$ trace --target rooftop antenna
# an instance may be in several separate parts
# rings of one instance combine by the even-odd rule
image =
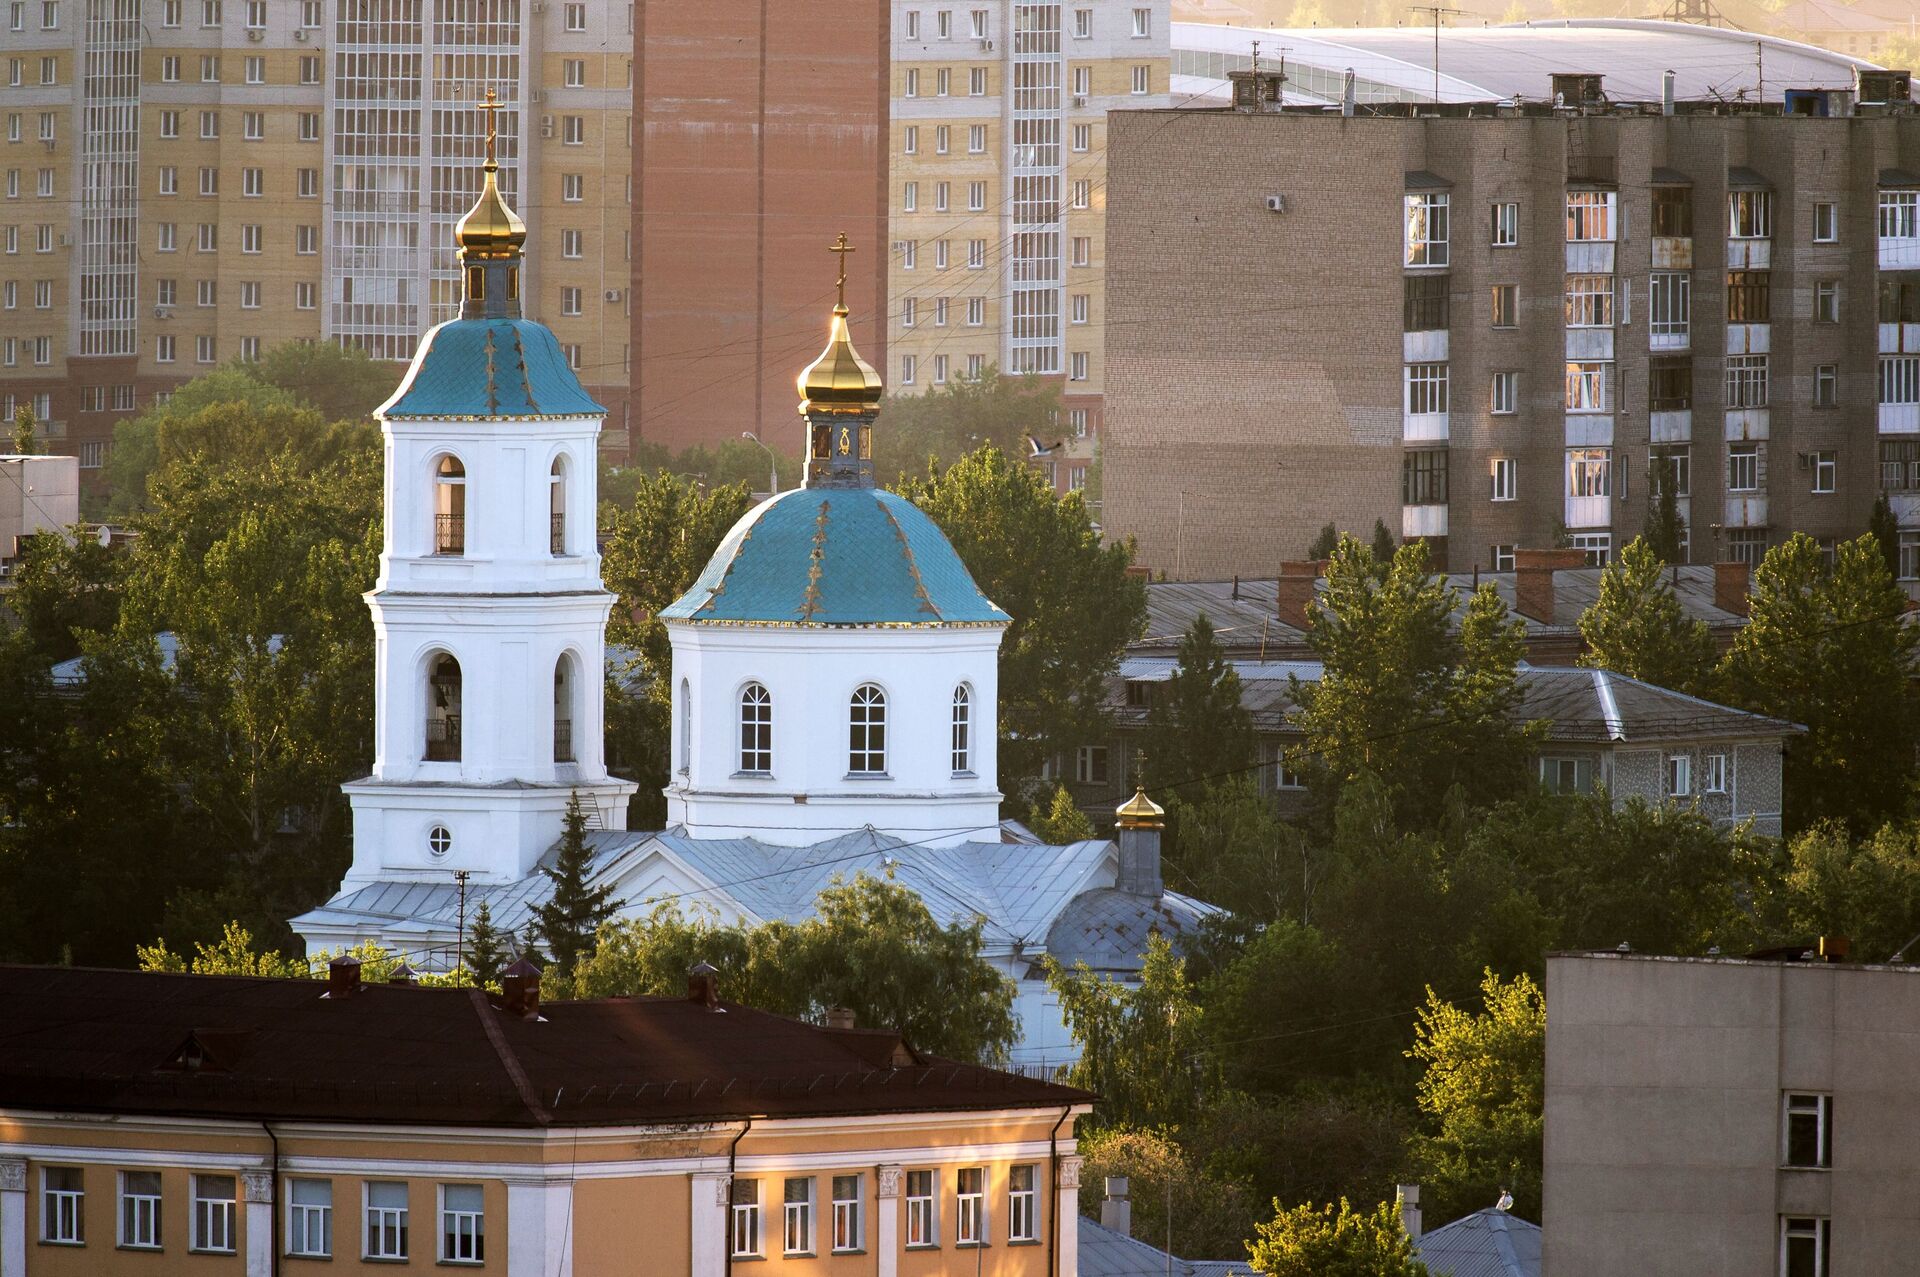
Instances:
[[[1434,50],[1433,69],[1433,101],[1437,108],[1440,103],[1440,34],[1443,15],[1469,16],[1467,11],[1435,4],[1409,6],[1414,11],[1430,14],[1433,21]]]
[[[1252,106],[1254,113],[1258,114],[1262,107],[1262,89],[1260,73],[1260,60],[1259,56],[1260,42],[1256,40],[1251,42],[1251,52],[1250,67],[1253,96]]]

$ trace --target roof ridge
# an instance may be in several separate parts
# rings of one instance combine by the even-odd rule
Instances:
[[[508,1044],[495,1018],[495,1012],[484,991],[478,988],[471,988],[469,994],[481,1027],[498,1060],[512,1082],[522,1103],[539,1124],[545,1127],[552,1124],[552,1115],[541,1103],[524,1068]]]

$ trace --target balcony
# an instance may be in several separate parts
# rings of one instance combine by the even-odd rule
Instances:
[[[1882,322],[1877,325],[1878,352],[1883,354],[1920,353],[1920,323],[1894,323]]]
[[[1920,434],[1920,404],[1908,403],[1882,403],[1877,406],[1877,433],[1884,435],[1903,435]]]
[[[1920,269],[1920,238],[1887,236],[1880,236],[1877,241],[1878,266],[1880,270],[1907,270]]]
[[[1726,267],[1727,271],[1770,270],[1771,239],[1728,239],[1726,247]]]
[[[1610,241],[1581,241],[1565,243],[1565,269],[1567,274],[1615,274],[1615,244]]]
[[[576,761],[573,744],[572,721],[568,719],[556,719],[554,725],[553,758],[554,763],[571,763]]]
[[[1692,415],[1690,406],[1663,408],[1659,405],[1666,401],[1654,401],[1649,420],[1650,442],[1657,444],[1684,443],[1691,442],[1691,423]]]
[[[1733,355],[1765,354],[1770,353],[1770,323],[1730,323],[1726,327],[1726,354]]]
[[[1663,236],[1654,236],[1651,241],[1651,264],[1654,269],[1665,270],[1691,270],[1693,263],[1693,242],[1691,237]]]
[[[430,718],[426,722],[425,759],[431,762],[457,762],[461,760],[461,741],[460,718],[457,714]]]
[[[1564,523],[1568,529],[1607,529],[1611,522],[1611,497],[1607,495],[1586,496],[1568,495],[1564,501]]]
[[[1403,360],[1408,363],[1445,362],[1449,359],[1449,331],[1445,328],[1408,331],[1403,334]]]
[[[1684,352],[1690,348],[1690,326],[1685,323],[1662,323],[1649,326],[1649,349],[1654,352]]]
[[[443,514],[435,515],[435,529],[434,554],[438,556],[463,556],[465,547],[464,514]]]
[[[1767,526],[1767,498],[1763,495],[1731,494],[1726,497],[1724,526],[1728,528],[1763,528]]]
[[[552,556],[559,557],[566,555],[566,520],[564,514],[552,514],[550,518],[550,548]]]
[[[1613,361],[1615,351],[1614,330],[1610,327],[1570,327],[1565,330],[1565,356],[1568,361]]]
[[[1729,442],[1767,441],[1770,434],[1770,408],[1727,409],[1725,416],[1724,439]]]
[[[1402,535],[1405,540],[1420,537],[1434,538],[1448,536],[1448,506],[1444,504],[1403,505]]]

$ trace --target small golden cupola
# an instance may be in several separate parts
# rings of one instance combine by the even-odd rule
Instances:
[[[799,410],[809,423],[806,486],[872,486],[872,428],[885,392],[880,374],[853,348],[847,323],[849,312],[845,302],[846,254],[856,251],[843,232],[828,250],[839,255],[838,298],[831,316],[829,342],[820,356],[800,373],[797,382],[801,398]]]
[[[1135,795],[1116,809],[1117,825],[1122,829],[1160,829],[1164,823],[1165,810],[1146,795],[1144,787],[1144,751],[1137,751],[1134,760],[1134,772],[1137,782]]]
[[[456,223],[455,236],[465,273],[466,293],[463,317],[519,315],[519,264],[527,231],[524,221],[507,205],[499,190],[496,148],[496,117],[502,107],[491,88],[478,109],[487,114],[482,190],[474,206]]]

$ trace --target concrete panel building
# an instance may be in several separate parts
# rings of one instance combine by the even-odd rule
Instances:
[[[1510,569],[1515,549],[1567,539],[1597,564],[1643,527],[1656,470],[1678,491],[1690,562],[1756,559],[1791,529],[1829,540],[1859,534],[1880,491],[1889,491],[1916,544],[1906,571],[1920,576],[1920,518],[1906,436],[1920,390],[1907,298],[1916,278],[1910,209],[1920,200],[1920,120],[1906,112],[1904,78],[1867,77],[1856,99],[1853,63],[1811,52],[1779,72],[1789,85],[1831,76],[1833,93],[1795,87],[1762,103],[1623,101],[1592,76],[1548,78],[1552,65],[1520,59],[1538,83],[1526,100],[1468,101],[1489,77],[1443,85],[1440,106],[1381,95],[1347,113],[1303,91],[1265,75],[1259,108],[1119,113],[1112,118],[1106,524],[1112,534],[1137,536],[1144,561],[1178,577],[1270,574],[1330,521],[1364,535],[1379,518],[1398,536],[1428,538],[1450,569]],[[1656,67],[1675,52],[1656,31],[1626,49],[1596,39],[1599,53]],[[1620,75],[1624,90],[1643,88],[1646,76]]]
[[[1760,959],[1652,957],[1627,953],[1559,954],[1548,957],[1543,1272],[1547,1277],[1682,1277],[1826,1277],[1830,1273],[1892,1273],[1910,1270],[1920,1231],[1912,1204],[1920,1186],[1920,1094],[1911,1062],[1920,1046],[1920,970],[1904,965],[1849,965],[1821,960],[1819,946]]]
[[[802,454],[802,425],[794,410],[794,370],[818,351],[824,336],[820,321],[834,296],[825,248],[843,231],[857,248],[847,264],[852,331],[859,347],[885,367],[886,211],[889,0],[838,0],[797,6],[768,0],[720,6],[700,0],[637,0],[633,5],[634,111],[631,312],[635,440],[677,448],[734,439],[748,429],[789,456]]]

